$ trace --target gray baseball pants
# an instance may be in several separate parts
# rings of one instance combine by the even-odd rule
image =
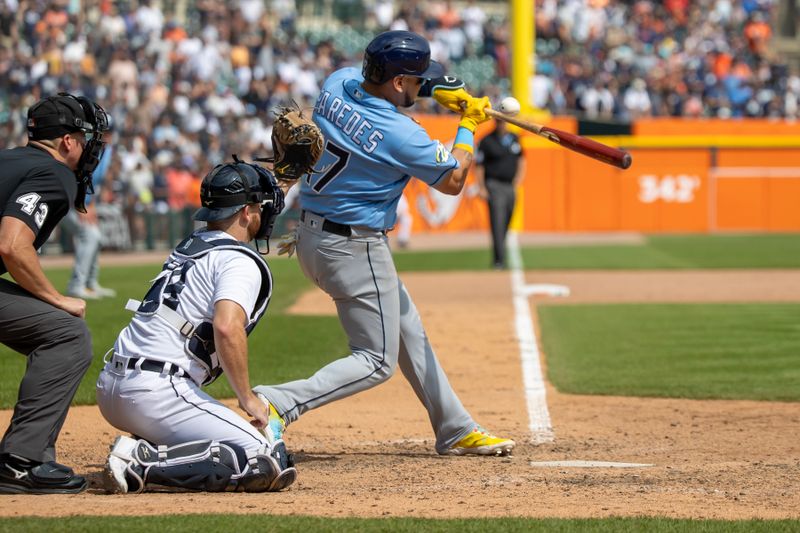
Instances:
[[[85,321],[38,299],[11,281],[0,279],[0,343],[28,357],[27,368],[19,388],[18,398],[9,427],[0,443],[0,453],[17,455],[36,461],[56,461],[55,444],[78,386],[92,361],[91,337]]]
[[[258,386],[253,389],[265,395],[288,424],[307,411],[368,389],[385,381],[393,374],[398,364],[403,374],[426,409],[436,437],[436,451],[443,453],[471,431],[476,425],[452,388],[429,342],[417,310],[408,292],[398,277],[386,236],[381,232],[353,228],[350,238],[321,230],[324,219],[307,212],[298,229],[297,253],[303,272],[334,300],[342,326],[348,338],[352,353],[325,366],[309,378],[272,386]]]
[[[61,226],[73,235],[74,251],[74,267],[67,288],[67,294],[79,293],[86,288],[95,289],[98,285],[99,266],[98,262],[102,236],[101,231],[98,225],[81,221],[77,212],[72,210],[62,219]]]

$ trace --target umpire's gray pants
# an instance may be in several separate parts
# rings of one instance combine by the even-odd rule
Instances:
[[[514,209],[516,196],[513,184],[490,179],[485,181],[488,194],[488,202],[493,248],[493,261],[496,266],[506,266],[506,250],[505,243],[508,229]]]
[[[19,388],[18,400],[8,429],[0,443],[0,453],[12,453],[32,460],[45,462],[56,460],[55,444],[64,421],[71,401],[81,380],[92,360],[91,337],[85,321],[36,298],[16,284],[0,278],[0,342],[28,357],[27,368]]]
[[[270,400],[288,424],[307,411],[368,389],[385,381],[393,374],[398,363],[403,373],[427,411],[436,436],[436,450],[442,453],[470,432],[476,425],[449,383],[427,338],[419,314],[406,289],[399,280],[385,234],[373,231],[353,229],[353,235],[348,238],[321,230],[322,219],[307,212],[305,221],[300,224],[297,248],[298,258],[305,275],[333,298],[352,353],[325,366],[309,378],[279,385],[254,387]]]

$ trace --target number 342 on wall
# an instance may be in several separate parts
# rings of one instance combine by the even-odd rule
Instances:
[[[673,203],[689,203],[693,201],[695,197],[695,190],[700,187],[701,181],[698,176],[681,174],[676,176],[668,175],[663,176],[651,175],[643,175],[638,178],[639,184],[639,192],[638,197],[641,202],[649,204],[658,201]]]

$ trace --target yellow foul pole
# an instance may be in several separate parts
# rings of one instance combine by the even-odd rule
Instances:
[[[529,83],[534,70],[535,56],[535,27],[534,23],[535,9],[535,0],[509,0],[510,4],[509,19],[511,23],[512,39],[511,37],[512,51],[511,91],[513,96],[520,101],[523,114],[531,110]]]
[[[534,23],[535,11],[535,0],[509,0],[509,18],[512,33],[511,42],[512,46],[511,91],[513,96],[521,103],[521,114],[529,114],[533,108],[530,99],[530,80],[534,72],[535,58],[535,27]],[[516,231],[524,231],[524,204],[525,186],[523,181],[523,185],[517,192],[515,207],[510,224],[510,228]]]

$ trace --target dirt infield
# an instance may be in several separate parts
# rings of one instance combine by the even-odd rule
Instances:
[[[517,439],[518,447],[511,458],[452,458],[436,456],[426,414],[399,373],[382,387],[312,412],[288,429],[286,440],[298,457],[299,481],[288,491],[276,494],[162,494],[107,496],[100,489],[99,470],[115,431],[103,421],[94,407],[72,408],[60,441],[60,460],[89,475],[92,489],[77,496],[7,496],[0,498],[0,516],[133,515],[223,512],[376,517],[502,517],[506,516],[559,517],[652,516],[729,519],[752,518],[800,518],[800,407],[796,404],[735,401],[700,401],[563,395],[548,386],[548,404],[556,438],[554,443],[536,446],[529,443],[528,422],[514,322],[510,277],[504,272],[403,275],[421,312],[433,344],[462,400],[478,420],[496,432]],[[573,272],[527,272],[528,283],[563,283],[572,287],[572,295],[558,303],[592,301],[800,301],[799,271],[649,272]],[[568,460],[605,461],[653,464],[638,468],[601,468],[533,467],[530,462]],[[291,310],[297,313],[333,312],[329,302],[316,291],[302,297]],[[10,412],[0,412],[0,425],[6,426]]]

